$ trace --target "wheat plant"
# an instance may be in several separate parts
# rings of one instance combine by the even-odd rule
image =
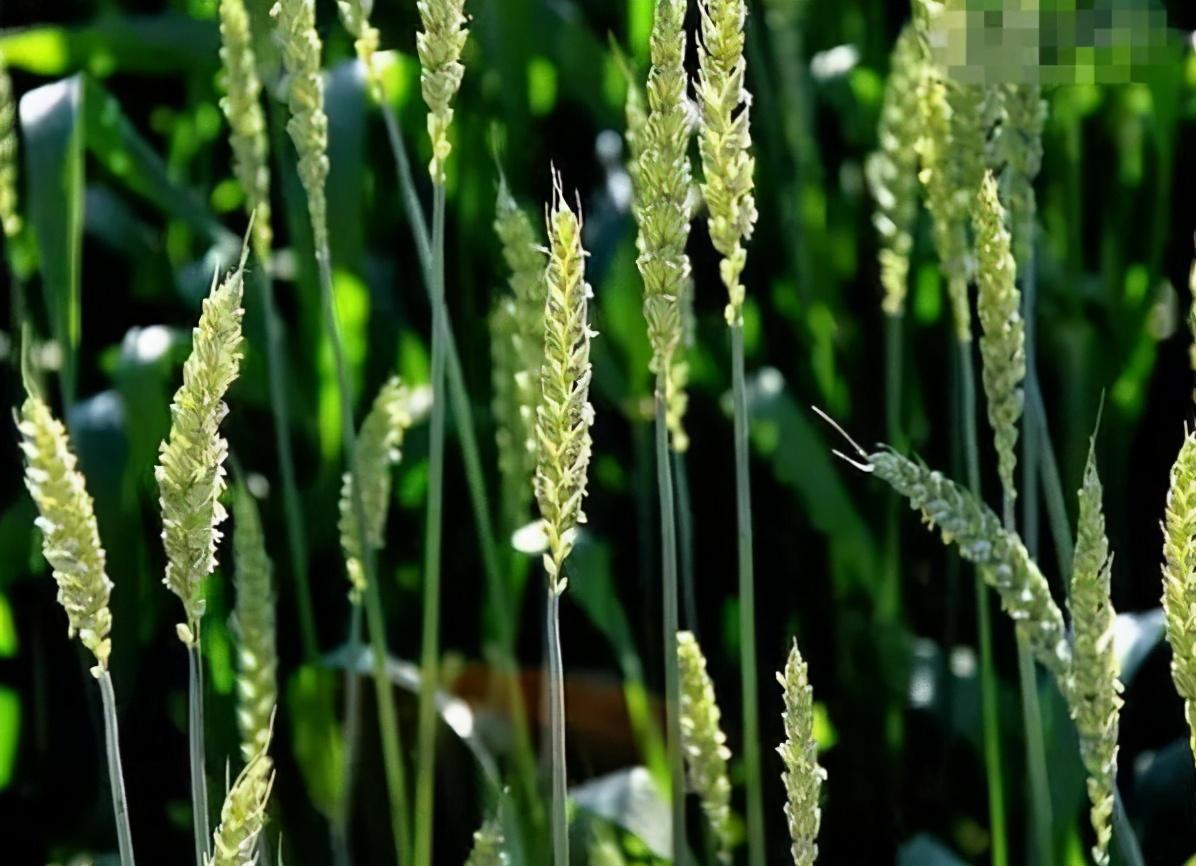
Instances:
[[[204,861],[204,866],[255,866],[259,861],[259,845],[266,822],[266,811],[273,788],[275,776],[274,764],[268,752],[271,735],[272,722],[267,728],[265,738],[258,749],[250,758],[226,794],[221,811],[221,820],[212,839],[212,854]]]
[[[817,839],[821,822],[820,791],[828,775],[818,762],[818,748],[813,733],[814,718],[813,694],[808,675],[808,666],[794,641],[784,671],[775,675],[783,690],[785,739],[777,748],[785,767],[782,778],[788,796],[784,809],[788,825],[791,843],[791,855],[795,866],[812,866],[818,855]]]
[[[243,481],[233,491],[233,544],[236,603],[232,623],[238,646],[237,719],[240,732],[242,758],[248,762],[269,744],[271,722],[277,703],[277,667],[275,602],[272,575],[273,567],[266,549],[265,538],[256,501]]]
[[[698,796],[713,835],[719,862],[731,863],[733,835],[730,824],[731,786],[727,771],[727,764],[731,756],[721,725],[721,713],[716,700],[713,683],[707,671],[706,660],[692,632],[680,631],[675,636],[680,672],[680,717],[683,749],[688,773],[689,786]]]
[[[17,175],[18,145],[15,128],[16,105],[13,95],[11,79],[8,74],[3,52],[0,52],[0,231],[7,238],[12,238],[19,233],[22,223],[18,210]]]
[[[1184,702],[1184,712],[1190,731],[1191,751],[1196,758],[1196,652],[1192,625],[1196,620],[1196,433],[1188,432],[1171,470],[1165,517],[1163,523],[1164,540],[1163,589],[1162,604],[1165,615],[1165,634],[1172,651],[1171,674],[1177,691]]]

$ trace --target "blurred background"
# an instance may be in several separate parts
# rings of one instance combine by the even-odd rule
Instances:
[[[897,0],[750,0],[748,60],[760,219],[747,256],[745,328],[751,395],[760,682],[769,863],[788,859],[779,758],[781,700],[774,678],[796,636],[810,665],[826,784],[820,863],[987,863],[987,812],[979,733],[972,574],[879,485],[830,456],[834,437],[807,408],[821,406],[865,444],[884,439],[885,356],[874,228],[862,164],[873,148],[891,47],[910,10]],[[21,209],[41,213],[40,257],[27,234],[6,249],[37,331],[48,334],[45,295],[66,271],[81,286],[82,325],[70,426],[95,502],[115,587],[113,655],[134,834],[143,863],[185,863],[190,851],[185,656],[173,637],[179,602],[165,591],[153,468],[202,294],[245,220],[219,107],[216,0],[0,0],[0,42],[18,95],[74,75],[79,99],[22,134]],[[624,770],[660,759],[627,720],[627,685],[643,678],[653,713],[663,677],[649,370],[622,133],[625,83],[610,46],[616,42],[644,75],[652,0],[474,0],[448,180],[447,292],[492,494],[497,494],[487,315],[507,278],[492,227],[499,160],[515,195],[539,221],[554,164],[583,203],[593,289],[595,446],[586,534],[577,551],[561,616],[568,694],[571,783],[632,784]],[[1196,6],[1166,0],[1174,45],[1132,85],[1051,89],[1039,197],[1037,364],[1070,514],[1102,393],[1106,404],[1097,449],[1114,560],[1113,593],[1128,654],[1120,772],[1126,804],[1152,866],[1186,863],[1196,851],[1196,774],[1160,634],[1160,521],[1170,465],[1192,416],[1188,277],[1196,218]],[[99,710],[82,652],[69,640],[33,527],[13,426],[0,425],[0,816],[6,864],[40,864],[113,849]],[[336,285],[360,414],[391,370],[413,383],[427,381],[429,313],[380,115],[370,105],[333,2],[318,2],[331,128],[329,198]],[[255,477],[276,569],[281,663],[274,814],[288,864],[328,863],[326,814],[336,789],[335,660],[304,661],[285,540],[267,387],[262,313],[247,298],[247,356],[224,429],[241,466]],[[306,218],[281,102],[268,97],[278,246],[277,298],[285,321],[291,418],[309,547],[319,649],[331,655],[345,640],[348,604],[335,520],[341,465],[334,369],[322,333]],[[707,653],[732,751],[742,753],[728,349],[715,259],[701,218],[691,233],[697,316],[689,422],[695,595],[681,612]],[[957,375],[949,315],[924,215],[916,240],[904,340],[899,447],[958,477],[963,474],[951,403]],[[484,581],[459,448],[450,438],[447,468],[443,684],[476,711],[482,741],[500,749],[505,707],[493,704]],[[398,466],[381,575],[393,654],[417,658],[427,432],[417,425]],[[208,759],[214,779],[236,755],[230,568],[209,580],[206,627]],[[1068,863],[1083,863],[1089,843],[1082,769],[1067,712],[1044,680],[1057,842]],[[393,57],[386,84],[418,170],[429,158],[415,49],[416,3],[379,3],[372,17]],[[461,863],[484,808],[473,753],[441,728],[436,862]],[[1022,849],[1025,790],[1013,631],[1000,612],[993,614],[1014,863]],[[360,862],[388,862],[385,817],[371,696],[367,688],[356,837]],[[579,810],[623,828],[629,861],[652,862],[652,827],[592,785],[578,794]],[[0,404],[19,404],[12,275],[0,270]],[[523,592],[519,656],[534,717],[538,706],[542,593]],[[533,559],[511,555],[513,585],[540,588]],[[1040,560],[1058,595],[1062,587],[1044,518]],[[998,491],[987,427],[980,426],[989,503]],[[400,692],[402,724],[414,742],[414,695]],[[269,0],[248,0],[262,22]]]

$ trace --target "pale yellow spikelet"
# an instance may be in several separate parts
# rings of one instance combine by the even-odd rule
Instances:
[[[492,818],[485,821],[480,829],[473,834],[473,846],[465,866],[507,866],[509,859],[504,849],[505,843],[504,836],[500,825],[497,820]]]
[[[238,484],[233,493],[233,538],[236,602],[232,623],[233,631],[237,639],[237,717],[243,758],[248,761],[267,746],[270,736],[270,723],[277,701],[275,603],[272,581],[272,564],[267,552],[258,508],[253,496],[244,484]]]
[[[383,535],[390,497],[391,479],[390,467],[401,459],[401,447],[407,430],[414,422],[412,392],[393,375],[381,387],[359,431],[355,455],[356,473],[344,472],[339,505],[339,527],[342,548],[351,585],[350,597],[356,603],[366,588],[364,563],[365,551],[361,550],[353,503],[353,479],[355,474],[362,485],[361,496],[366,522],[364,538],[375,549],[382,548],[384,541]]]
[[[911,23],[903,29],[893,50],[878,130],[878,150],[867,160],[867,177],[876,208],[873,221],[881,240],[879,255],[880,278],[884,294],[881,307],[888,316],[903,315],[907,293],[913,236],[918,214],[918,160],[915,145],[920,134],[918,103],[918,86],[923,58],[917,35]]]
[[[258,863],[259,839],[266,822],[266,810],[274,782],[274,765],[268,753],[269,737],[266,742],[245,766],[227,793],[221,811],[221,821],[213,835],[211,854],[207,857],[206,866],[254,866]]]
[[[219,11],[221,41],[220,55],[223,67],[225,96],[219,102],[230,126],[230,143],[233,153],[234,171],[246,197],[246,209],[253,217],[252,237],[255,254],[263,261],[268,259],[272,244],[268,150],[264,115],[260,102],[261,85],[257,71],[250,20],[244,0],[220,0]]]
[[[17,422],[26,463],[25,484],[39,512],[36,523],[42,534],[42,549],[58,587],[58,600],[68,616],[68,635],[75,637],[96,657],[94,672],[97,676],[107,668],[111,647],[109,636],[112,624],[109,599],[113,584],[105,572],[106,555],[100,541],[93,503],[71,447],[67,431],[40,396],[30,392],[22,405]]]
[[[680,683],[680,716],[681,738],[690,789],[697,794],[716,841],[720,862],[730,863],[732,839],[730,823],[731,788],[726,766],[732,753],[726,744],[726,737],[720,726],[721,715],[705,659],[694,635],[688,631],[679,631],[676,636]]]
[[[20,231],[21,221],[18,211],[17,176],[18,146],[15,127],[16,107],[11,80],[7,72],[4,56],[0,51],[0,229],[6,237],[13,237]]]
[[[1026,373],[1024,324],[1020,313],[1021,295],[1016,285],[1016,265],[1011,250],[1011,237],[1006,225],[1006,213],[999,196],[997,183],[991,172],[986,172],[975,205],[973,216],[977,260],[978,314],[982,329],[980,344],[983,383],[987,399],[987,414],[993,430],[998,461],[998,472],[1006,501],[1012,501],[1017,496],[1014,475],[1016,464],[1017,425],[1024,409],[1022,384]]]
[[[377,103],[383,100],[383,85],[380,67],[377,62],[377,53],[380,42],[380,32],[370,24],[369,17],[372,11],[373,0],[338,0],[337,5],[343,26],[355,39],[354,45],[357,56],[365,69],[367,85],[371,96]]]
[[[749,116],[751,98],[745,87],[744,30],[746,7],[744,0],[698,0],[701,16],[697,94],[701,117],[699,147],[704,173],[702,191],[708,210],[709,231],[714,247],[721,254],[720,275],[730,298],[724,314],[729,325],[741,326],[745,291],[740,279],[747,258],[743,242],[751,236],[757,216],[753,192],[754,159],[752,155]]]
[[[298,173],[306,194],[316,252],[328,249],[327,210],[325,187],[329,168],[327,153],[328,139],[328,122],[324,107],[324,86],[321,71],[322,44],[315,27],[315,0],[278,0],[270,10],[276,22],[278,38],[287,75],[287,95],[290,113],[287,129],[298,155]]]
[[[1112,833],[1111,820],[1114,804],[1118,747],[1119,713],[1122,704],[1119,666],[1114,643],[1115,611],[1112,605],[1110,584],[1112,560],[1106,535],[1102,504],[1102,485],[1095,465],[1095,435],[1091,442],[1082,486],[1079,492],[1079,514],[1068,605],[1071,613],[1073,637],[1073,662],[1064,692],[1080,739],[1081,756],[1087,773],[1087,788],[1091,806],[1090,817],[1097,841],[1092,851],[1097,866],[1107,866],[1109,859],[1108,849]]]
[[[584,277],[585,252],[582,245],[580,212],[575,213],[564,200],[560,176],[555,174],[553,200],[546,217],[550,251],[546,272],[544,360],[541,372],[541,400],[537,410],[537,469],[533,487],[544,525],[548,548],[543,558],[550,589],[559,596],[568,583],[561,569],[573,546],[578,525],[585,522],[583,507],[592,445],[590,429],[595,415],[588,399],[592,370],[588,352],[592,333],[588,319],[588,305],[592,292]]]
[[[1171,674],[1178,693],[1184,702],[1185,716],[1189,726],[1191,751],[1196,758],[1196,433],[1188,432],[1171,471],[1164,523],[1163,607],[1165,614],[1165,633],[1172,650]]]
[[[451,144],[448,135],[453,115],[452,101],[458,91],[464,71],[460,58],[468,33],[464,11],[465,0],[418,0],[417,5],[424,30],[417,34],[417,50],[421,65],[421,87],[424,100],[428,107],[427,127],[432,145],[432,157],[429,168],[433,182],[442,185],[445,180],[444,166],[451,152]]]
[[[182,600],[186,621],[178,628],[180,639],[189,644],[198,637],[198,628],[205,609],[201,582],[215,569],[217,545],[221,537],[218,527],[227,515],[220,499],[225,487],[227,444],[218,429],[228,410],[223,397],[238,374],[241,357],[242,327],[243,270],[249,247],[243,247],[240,263],[218,286],[214,276],[212,292],[203,302],[199,325],[194,329],[192,350],[183,367],[183,383],[176,392],[170,410],[172,423],[168,437],[161,445],[155,475],[159,488],[163,527],[162,536],[168,560],[163,583]]]
[[[777,681],[782,686],[785,709],[783,715],[785,739],[777,748],[785,767],[782,777],[788,797],[784,808],[791,840],[791,855],[795,866],[812,866],[818,855],[817,839],[821,823],[820,798],[821,787],[827,777],[826,771],[818,764],[817,746],[813,733],[814,718],[813,693],[808,678],[808,667],[795,641],[788,657],[784,672],[777,674]]]

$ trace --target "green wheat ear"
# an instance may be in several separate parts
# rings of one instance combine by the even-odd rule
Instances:
[[[817,760],[817,746],[813,733],[814,718],[812,689],[808,679],[808,669],[795,640],[783,673],[777,673],[777,681],[782,686],[785,709],[783,715],[785,739],[777,748],[785,767],[782,777],[788,797],[784,808],[791,839],[791,853],[795,866],[812,866],[818,855],[817,839],[821,818],[819,799],[821,787],[828,776]]]
[[[432,144],[432,158],[428,168],[434,184],[443,185],[445,181],[444,167],[452,148],[448,135],[453,116],[452,101],[458,90],[465,70],[459,59],[468,35],[464,11],[465,0],[418,0],[417,6],[424,30],[417,34],[417,51],[421,65],[421,87],[424,100],[428,107],[427,128]]]
[[[216,547],[222,535],[217,528],[227,515],[220,499],[225,487],[225,466],[228,447],[218,428],[228,411],[223,398],[238,374],[241,359],[243,271],[249,248],[246,242],[238,265],[218,286],[214,275],[212,293],[204,300],[198,326],[194,329],[192,350],[183,367],[183,383],[175,394],[170,409],[172,423],[168,437],[161,445],[155,475],[159,488],[163,527],[162,536],[168,560],[163,583],[182,600],[186,622],[178,625],[179,639],[189,645],[196,641],[205,607],[201,583],[216,567]]]
[[[270,738],[270,722],[277,702],[275,604],[272,582],[272,565],[267,552],[258,508],[253,496],[244,484],[235,487],[233,498],[234,529],[233,533],[236,603],[232,624],[237,640],[238,675],[237,680],[237,717],[241,738],[242,757],[247,761],[266,748]]]
[[[1004,113],[1001,137],[1001,158],[1005,164],[1001,176],[1002,196],[1008,205],[1013,242],[1013,251],[1020,272],[1027,273],[1032,265],[1037,206],[1034,183],[1041,168],[1043,156],[1043,131],[1047,114],[1047,105],[1038,86],[1017,84],[1010,84],[1002,88],[1002,102]]]
[[[706,660],[692,632],[679,630],[676,636],[680,681],[680,710],[682,743],[690,787],[698,796],[716,841],[720,862],[731,863],[732,834],[730,824],[731,787],[726,767],[731,753],[720,725],[721,713],[717,704],[713,684],[707,670]]]
[[[113,584],[105,572],[106,556],[100,541],[93,503],[63,424],[55,418],[42,398],[30,388],[16,420],[22,438],[21,447],[26,461],[25,484],[39,512],[35,522],[42,534],[42,549],[58,587],[58,600],[67,614],[70,637],[76,637],[97,659],[92,673],[98,677],[107,668],[111,647],[109,636],[112,624],[109,599]]]
[[[0,51],[0,229],[6,237],[13,237],[20,231],[21,221],[18,211],[17,176],[18,145],[15,128],[16,109],[11,80],[7,72],[4,56]]]
[[[274,781],[274,767],[268,751],[270,737],[268,732],[267,739],[243,769],[226,795],[221,812],[221,821],[213,836],[212,852],[205,866],[255,866],[258,862],[258,842],[266,821],[266,811]]]
[[[344,27],[355,39],[354,45],[356,53],[364,68],[371,97],[377,102],[381,102],[384,96],[381,71],[377,63],[377,53],[380,42],[379,30],[370,25],[369,18],[372,11],[373,0],[338,0],[337,7]]]
[[[534,476],[535,459],[524,438],[524,419],[516,382],[521,370],[516,346],[519,341],[517,316],[514,298],[504,297],[498,300],[488,318],[491,351],[492,411],[495,422],[495,439],[498,465],[502,484],[502,505],[506,529],[512,532],[526,522],[527,508],[532,496],[529,480]]]
[[[427,401],[427,392],[422,389],[414,393],[400,382],[398,376],[392,376],[380,389],[359,431],[355,455],[357,476],[361,480],[365,522],[365,540],[375,549],[381,549],[391,489],[390,467],[401,459],[401,450],[406,431],[413,423]],[[366,588],[364,565],[365,553],[359,546],[359,535],[353,507],[353,473],[345,472],[343,476],[339,509],[339,527],[342,548],[351,585],[350,596],[356,604]]]
[[[504,849],[505,842],[501,827],[496,819],[491,818],[486,820],[480,829],[473,834],[473,846],[465,866],[507,866],[509,859]]]
[[[1080,740],[1081,756],[1088,775],[1087,786],[1091,807],[1091,821],[1097,840],[1092,852],[1097,866],[1107,866],[1115,787],[1122,686],[1113,635],[1117,615],[1112,605],[1110,585],[1112,564],[1102,507],[1102,486],[1095,466],[1095,434],[1091,440],[1082,486],[1079,495],[1079,512],[1072,578],[1068,604],[1071,613],[1073,637],[1073,662],[1065,691]]]
[[[919,122],[918,84],[922,71],[923,57],[914,26],[908,23],[899,36],[893,51],[878,131],[878,150],[869,157],[866,165],[869,187],[876,205],[873,221],[881,240],[879,255],[880,278],[884,293],[882,308],[890,317],[903,315],[908,285],[910,258],[918,212],[918,160],[915,145],[921,133]]]
[[[1184,702],[1185,715],[1190,731],[1190,747],[1196,757],[1196,506],[1196,432],[1188,432],[1172,469],[1164,522],[1163,606],[1166,626],[1165,633],[1172,650],[1171,674],[1177,691]]]
[[[589,356],[590,337],[595,336],[588,322],[588,304],[592,294],[584,273],[585,252],[581,241],[582,218],[565,203],[559,174],[554,174],[553,203],[546,220],[550,254],[545,272],[546,286],[544,360],[541,372],[541,401],[537,409],[537,467],[533,488],[544,524],[548,549],[542,558],[551,590],[559,596],[568,584],[561,567],[572,550],[578,526],[586,520],[582,505],[587,492],[587,477],[592,445],[590,430],[595,414],[588,400],[592,372]]]

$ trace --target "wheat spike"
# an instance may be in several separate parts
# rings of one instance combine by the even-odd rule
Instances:
[[[328,123],[325,111],[321,58],[322,44],[315,27],[315,0],[278,0],[271,9],[270,15],[275,18],[284,66],[288,75],[287,94],[290,113],[287,129],[298,155],[298,173],[306,194],[315,247],[317,251],[327,249],[328,241],[325,185],[329,169],[327,153],[328,139]]]
[[[505,296],[496,303],[489,316],[489,331],[491,344],[492,412],[495,422],[495,438],[498,466],[502,483],[502,503],[505,525],[510,532],[526,523],[528,506],[532,497],[530,479],[534,477],[535,467],[534,452],[528,448],[524,436],[524,418],[516,384],[521,369],[516,347],[519,341],[515,301]]]
[[[749,116],[751,97],[745,88],[744,31],[746,8],[745,0],[698,0],[701,16],[697,94],[701,115],[699,147],[705,177],[701,189],[709,211],[709,232],[715,249],[721,254],[720,275],[729,295],[725,315],[729,325],[741,325],[745,290],[739,279],[747,259],[743,242],[751,236],[757,216],[753,192],[754,159],[751,154]]]
[[[461,53],[468,36],[464,11],[465,0],[418,0],[417,6],[424,30],[417,34],[417,51],[421,65],[421,85],[424,101],[428,107],[427,128],[432,144],[432,158],[428,168],[434,184],[443,185],[445,181],[444,167],[452,149],[448,134],[453,116],[452,102],[461,84],[464,68],[460,61]]]
[[[509,859],[504,849],[505,842],[501,827],[496,819],[487,819],[480,828],[473,835],[473,846],[465,866],[507,866]]]
[[[1004,167],[1001,173],[1002,196],[1008,205],[1014,255],[1020,272],[1026,272],[1032,263],[1037,204],[1033,183],[1041,168],[1043,153],[1042,135],[1047,113],[1047,105],[1038,86],[1019,84],[1007,84],[1002,89],[1004,112],[1001,157]]]
[[[1172,469],[1164,522],[1163,608],[1165,613],[1166,637],[1172,649],[1171,673],[1178,693],[1184,701],[1185,714],[1191,733],[1190,743],[1192,751],[1196,757],[1196,625],[1196,550],[1196,432],[1189,432],[1186,436]]]
[[[236,603],[232,624],[238,642],[237,717],[241,738],[242,757],[247,761],[267,746],[270,736],[270,723],[277,701],[275,626],[275,603],[272,582],[272,564],[267,553],[258,507],[247,487],[243,483],[237,485],[233,494],[233,547],[234,551]]]
[[[919,134],[917,88],[923,61],[917,35],[912,25],[907,25],[901,33],[893,50],[878,131],[878,150],[870,156],[866,164],[866,174],[876,209],[873,220],[881,241],[879,255],[880,277],[884,293],[882,308],[888,316],[903,315],[907,291],[913,235],[918,213],[918,167],[915,147]]]
[[[717,704],[713,684],[708,674],[706,661],[692,632],[679,630],[676,636],[680,681],[680,712],[681,736],[690,789],[697,793],[716,841],[721,862],[730,864],[732,839],[730,824],[730,807],[731,787],[726,769],[731,753],[720,725],[721,714]]]
[[[221,537],[218,527],[227,515],[219,499],[225,488],[225,466],[228,447],[218,428],[228,411],[223,397],[239,373],[242,317],[243,271],[248,251],[247,244],[243,249],[239,265],[218,285],[214,274],[212,293],[204,300],[198,326],[194,329],[192,350],[183,367],[183,383],[176,392],[170,409],[172,423],[168,437],[161,445],[155,475],[159,488],[163,527],[162,536],[168,560],[163,583],[182,600],[186,622],[178,626],[179,638],[189,645],[198,637],[198,628],[205,609],[201,583],[214,569],[216,548]]]
[[[581,241],[582,218],[565,203],[559,175],[554,175],[553,203],[547,215],[549,258],[545,273],[547,288],[545,311],[544,361],[541,371],[541,401],[537,409],[537,467],[533,488],[543,521],[548,544],[543,559],[551,590],[559,596],[568,584],[562,572],[563,563],[571,552],[578,525],[585,522],[583,507],[592,444],[590,430],[595,412],[588,400],[591,371],[588,346],[593,335],[588,322],[588,303],[592,293],[584,275],[585,252]]]
[[[274,766],[268,753],[269,739],[267,735],[267,740],[248,762],[226,794],[221,811],[221,821],[213,835],[212,854],[207,858],[206,866],[255,866],[258,862],[258,842],[266,821],[266,811],[274,781]]]
[[[22,224],[18,211],[17,176],[18,146],[15,128],[16,109],[11,80],[7,71],[4,55],[0,51],[0,229],[6,237],[13,237],[19,232]]]
[[[997,183],[991,172],[986,172],[974,207],[973,222],[976,238],[978,299],[977,308],[982,330],[980,341],[983,383],[987,399],[987,413],[993,430],[998,461],[998,472],[1006,500],[1011,502],[1017,496],[1014,475],[1016,464],[1017,425],[1023,408],[1022,384],[1026,373],[1024,324],[1020,313],[1021,295],[1016,286],[1016,265],[1011,250],[1011,237],[1006,225],[1006,212],[1000,201]]]
[[[260,102],[261,84],[257,72],[250,21],[244,0],[220,0],[219,9],[221,42],[220,56],[223,66],[225,95],[219,103],[229,123],[234,172],[244,191],[247,211],[253,215],[252,235],[254,252],[262,262],[268,259],[272,244],[268,150],[264,115]]]
[[[1106,535],[1102,504],[1102,486],[1097,472],[1094,435],[1090,447],[1079,497],[1079,514],[1068,605],[1071,613],[1073,637],[1073,662],[1065,691],[1080,740],[1081,756],[1088,775],[1087,787],[1091,805],[1091,820],[1096,836],[1093,856],[1097,866],[1107,866],[1115,788],[1121,686],[1113,635],[1117,615],[1111,603],[1110,586],[1112,560]]]
[[[40,514],[35,522],[42,534],[42,549],[58,587],[58,601],[67,613],[69,637],[76,637],[95,656],[96,665],[91,672],[98,677],[107,668],[111,647],[109,635],[112,624],[109,599],[113,584],[105,572],[106,555],[100,541],[93,503],[63,424],[55,418],[44,400],[30,390],[21,408],[17,423],[26,464],[25,484]]]
[[[377,62],[377,53],[380,42],[380,32],[370,24],[369,17],[372,11],[373,0],[337,0],[338,10],[343,26],[354,38],[355,51],[365,70],[368,90],[375,102],[381,102],[384,97],[381,70]]]
[[[791,839],[791,855],[795,866],[812,866],[818,855],[817,839],[821,818],[819,799],[821,787],[828,776],[817,760],[817,746],[813,734],[813,694],[808,678],[808,669],[795,640],[783,672],[776,675],[783,692],[785,710],[783,716],[785,739],[777,748],[785,767],[782,777],[787,792],[787,801],[784,808]]]

